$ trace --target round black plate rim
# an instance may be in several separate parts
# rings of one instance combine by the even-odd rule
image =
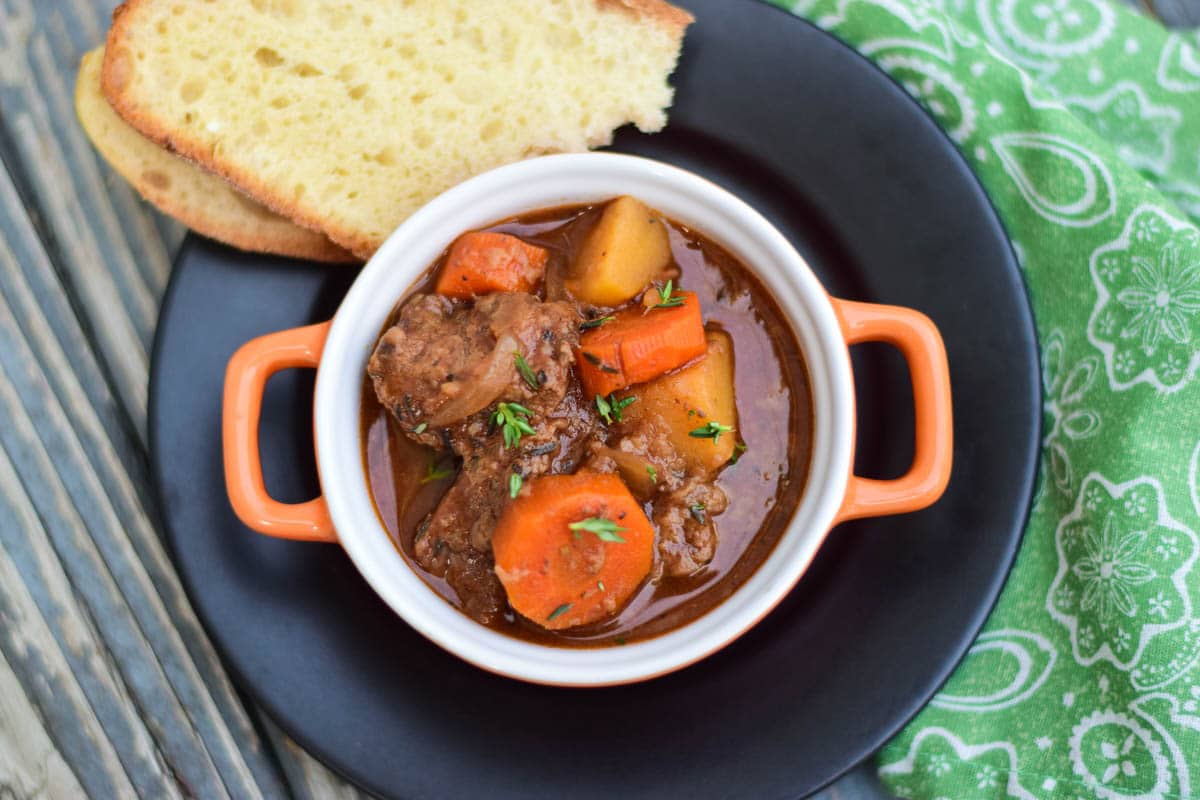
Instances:
[[[858,757],[828,775],[820,785],[807,787],[814,791],[835,780],[871,754],[903,728],[937,691],[961,661],[998,599],[1000,590],[1012,566],[1017,550],[1016,541],[1007,551],[1002,571],[992,583],[988,603],[980,605],[970,630],[963,630],[952,658],[948,658],[928,690],[902,704],[905,709],[896,716],[894,724],[872,736],[863,738]],[[240,669],[237,659],[227,650],[222,633],[196,602],[198,616],[238,685],[246,689],[271,716],[283,724],[288,718],[288,710],[273,702],[269,695],[256,691],[255,680]],[[377,792],[384,793],[395,787],[374,785],[370,777],[350,765],[327,757],[321,743],[305,735],[303,731],[288,729],[288,733],[308,751],[336,772]],[[1010,267],[1018,284],[1021,280],[1014,255],[998,218],[977,179],[970,171],[950,139],[938,128],[937,133],[952,151],[990,211],[992,223],[1001,233]],[[166,466],[160,458],[159,447],[161,437],[158,424],[151,424],[148,431],[154,489],[161,502],[165,503],[164,478]],[[149,406],[155,408],[160,399],[159,380],[165,326],[159,325],[151,352],[153,368],[150,387]],[[1020,529],[1024,528],[1031,510],[1037,461],[1036,457],[1027,460],[1025,474],[1016,479],[1024,486]],[[165,320],[176,312],[181,290],[174,271],[164,296],[159,318]],[[177,564],[183,556],[178,547],[182,532],[174,530],[169,514],[163,514],[167,546]],[[801,24],[831,38],[835,37],[777,7],[755,1],[790,20],[784,25]],[[189,571],[180,570],[188,596],[196,598],[203,589],[193,584]],[[895,81],[868,59],[855,52],[857,58],[902,91]],[[1023,311],[1022,327],[1034,330],[1027,295]],[[198,239],[189,238],[180,252],[180,261],[196,247]],[[1040,409],[1040,381],[1033,381],[1031,401]],[[1040,430],[1032,432],[1032,452],[1036,454]],[[1031,369],[1038,370],[1038,351],[1033,347]],[[840,41],[842,48],[851,49]]]

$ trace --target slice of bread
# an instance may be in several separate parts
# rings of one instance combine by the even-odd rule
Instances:
[[[222,179],[205,171],[181,157],[168,152],[140,134],[117,115],[101,93],[100,84],[103,50],[103,46],[84,55],[76,82],[75,103],[77,115],[86,134],[103,157],[149,202],[163,212],[202,234],[240,249],[334,263],[358,262],[356,257],[334,244],[323,234],[297,226],[244,196]]]
[[[673,91],[668,83],[691,15],[660,0],[142,0],[128,0],[115,11],[103,69],[103,91],[116,111],[143,134],[216,172],[274,210],[315,229],[360,256],[369,256],[401,221],[436,194],[476,173],[535,154],[580,150],[610,142],[613,130],[630,121],[647,133],[663,128]]]

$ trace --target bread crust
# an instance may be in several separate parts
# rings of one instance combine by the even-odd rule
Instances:
[[[199,167],[165,151],[145,155],[139,151],[157,147],[151,140],[129,141],[132,136],[142,138],[113,112],[108,119],[96,106],[107,102],[100,92],[96,60],[103,57],[102,47],[83,55],[75,89],[76,112],[85,133],[108,164],[132,185],[142,198],[164,213],[203,235],[243,250],[329,263],[357,263],[359,259],[336,245],[323,235],[295,225],[286,219],[272,213],[215,176],[204,174],[199,196],[186,199],[171,181],[185,171],[204,172]],[[226,209],[231,198],[239,204],[239,211],[233,216]],[[222,184],[213,191],[206,188],[217,183]],[[112,130],[113,125],[125,126],[123,130]]]
[[[682,36],[686,28],[694,21],[694,17],[690,12],[670,4],[664,0],[598,0],[600,7],[617,7],[631,12],[640,18],[647,19],[666,28],[678,36]]]
[[[322,233],[335,243],[362,259],[369,259],[382,244],[382,240],[351,229],[306,208],[293,200],[282,197],[275,188],[257,176],[222,159],[196,140],[177,133],[147,109],[137,107],[124,94],[129,54],[123,50],[122,43],[131,20],[142,6],[156,0],[126,0],[113,11],[113,23],[108,33],[101,77],[102,92],[121,117],[150,140],[220,176],[263,206],[297,224]],[[600,7],[633,14],[667,30],[679,41],[686,28],[694,19],[691,14],[662,0],[596,0]]]

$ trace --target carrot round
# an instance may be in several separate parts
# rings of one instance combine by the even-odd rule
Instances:
[[[485,231],[463,233],[453,244],[437,281],[436,290],[441,295],[462,299],[495,292],[531,291],[542,278],[549,255],[547,251],[508,234]]]
[[[557,630],[602,620],[620,610],[648,575],[653,561],[654,530],[639,504],[616,475],[584,472],[571,475],[545,476],[528,481],[518,497],[508,505],[497,523],[492,541],[496,573],[505,589],[512,609],[546,629]]]
[[[587,395],[605,395],[631,385],[648,381],[705,353],[707,347],[699,301],[693,293],[679,292],[671,296],[680,299],[678,306],[645,308],[638,306],[617,313],[613,319],[583,333],[576,355],[578,374]]]

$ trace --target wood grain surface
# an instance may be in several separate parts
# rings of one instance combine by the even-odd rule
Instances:
[[[0,0],[0,420],[0,653],[0,798],[336,798],[350,800],[363,796],[295,745],[233,687],[189,604],[160,539],[146,456],[146,401],[149,355],[159,303],[183,229],[155,212],[98,158],[73,117],[72,90],[79,57],[103,39],[114,0]],[[821,795],[826,799],[883,797],[869,769],[863,767]],[[1157,8],[1167,22],[1200,24],[1200,0],[1161,0]]]

